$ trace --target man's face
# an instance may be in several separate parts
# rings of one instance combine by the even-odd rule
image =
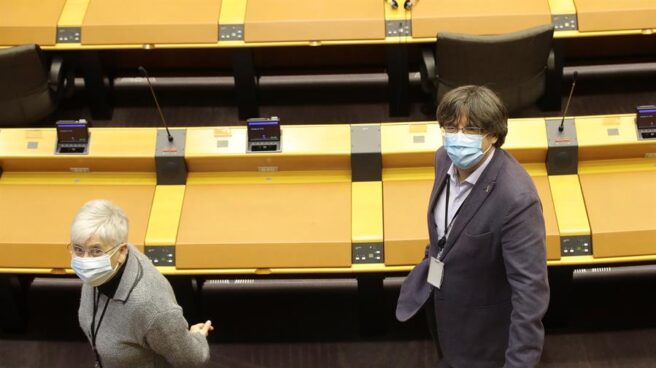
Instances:
[[[478,128],[470,127],[467,119],[463,117],[458,123],[457,128],[461,131],[466,134],[478,134],[483,136],[482,143],[481,142],[482,147],[481,148],[483,152],[488,152],[491,146],[497,142],[497,137],[490,134],[484,130]]]

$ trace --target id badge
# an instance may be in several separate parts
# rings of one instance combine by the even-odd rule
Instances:
[[[444,263],[436,258],[435,257],[431,257],[429,265],[428,277],[427,282],[438,289],[442,286],[441,285],[443,279]]]

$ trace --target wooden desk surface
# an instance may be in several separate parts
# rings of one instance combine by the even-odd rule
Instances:
[[[576,7],[579,26],[579,31],[593,32],[596,31],[611,31],[631,29],[652,29],[656,28],[656,1],[650,0],[574,0]]]
[[[221,0],[187,0],[183,1],[165,0],[90,0],[82,26],[82,44],[92,45],[130,44],[182,43],[186,44],[205,43],[216,43],[218,38],[218,22],[221,6]]]
[[[85,202],[92,199],[108,199],[123,208],[130,220],[129,241],[136,245],[142,250],[155,187],[155,185],[128,185],[116,186],[112,185],[40,184],[35,185],[21,184],[3,184],[0,180],[0,246],[0,267],[51,268],[70,268],[70,255],[66,248],[70,238],[70,227],[74,215]]]
[[[323,1],[289,0],[282,3],[278,0],[250,0],[247,4],[245,22],[245,42],[307,41],[375,39],[385,39],[385,24],[384,3],[378,0],[339,0]]]
[[[493,1],[485,0],[434,0],[430,1],[421,1],[414,6],[412,12],[412,38],[430,37],[435,38],[437,32],[453,32],[475,34],[498,34],[512,32],[527,28],[551,23],[551,14],[548,0],[497,0]]]
[[[186,150],[185,155],[189,171],[257,171],[267,167],[279,171],[310,170],[350,170],[350,151],[351,147],[350,126],[345,124],[335,124],[333,125],[312,125],[296,126],[290,125],[281,127],[281,140],[282,152],[262,153],[246,153],[247,135],[245,127],[195,128],[187,129]]]
[[[649,171],[580,174],[580,180],[592,234],[593,253],[596,258],[607,257],[640,256],[656,254],[656,199],[652,194],[656,180],[656,172],[653,168]]]
[[[229,184],[187,185],[178,234],[176,260],[178,268],[238,268],[303,267],[346,267],[351,265],[351,183],[347,180],[331,183],[267,184],[263,178],[262,183],[248,184]]]
[[[151,172],[155,171],[154,159],[157,129],[148,128],[90,128],[89,152],[85,155],[54,155],[57,137],[54,127],[43,129],[4,129],[0,131],[0,165],[6,171],[48,171],[77,169],[97,171],[136,171]]]
[[[63,8],[66,0],[0,0],[0,45],[17,45],[30,43],[34,43],[44,45],[54,45],[56,41],[56,26]]]

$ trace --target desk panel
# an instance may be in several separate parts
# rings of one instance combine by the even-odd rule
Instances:
[[[579,31],[585,32],[598,31],[612,31],[642,29],[652,29],[656,28],[656,1],[652,0],[574,0],[577,10],[577,15],[579,26]]]
[[[66,0],[0,0],[0,45],[18,45],[32,43],[43,45],[54,45],[56,41],[56,26],[63,8]]]
[[[221,5],[221,0],[189,0],[185,1],[165,0],[90,0],[82,26],[82,44],[93,45],[133,44],[178,43],[194,44],[199,43],[216,43],[218,39],[218,22]]]
[[[385,265],[415,265],[423,258],[425,246],[428,244],[427,209],[433,182],[433,178],[426,180],[414,180],[400,181],[392,180],[383,182]]]
[[[56,137],[55,129],[47,128],[45,129],[5,129],[0,132],[0,166],[6,171],[108,171],[119,172],[123,171],[140,172],[155,171],[155,141],[157,130],[149,128],[90,128],[89,153],[84,155],[55,155]]]
[[[580,180],[586,206],[592,234],[593,254],[595,258],[652,255],[656,253],[656,198],[652,195],[656,178],[656,172],[653,168],[649,171],[631,172],[617,172],[580,174]]]
[[[245,23],[245,42],[254,42],[315,41],[332,40],[340,40],[385,39],[385,24],[384,3],[378,0],[341,0],[323,1],[289,0],[282,3],[278,0],[251,0],[247,3]]]
[[[1,184],[0,189],[0,251],[0,267],[31,268],[70,268],[70,256],[66,248],[70,238],[70,228],[74,215],[85,202],[92,199],[108,199],[124,209],[130,221],[129,241],[143,251],[143,246],[155,185],[124,185],[120,186],[104,185],[57,185]]]
[[[263,179],[263,183],[251,184],[213,184],[203,185],[188,183],[185,195],[177,241],[176,254],[177,268],[253,268],[292,267],[347,267],[351,265],[351,183],[347,181],[329,183],[269,184]]]
[[[417,38],[434,38],[438,32],[453,32],[482,35],[507,33],[545,24],[551,24],[551,15],[548,0],[498,0],[494,1],[484,0],[433,0],[419,2],[413,7],[412,16],[412,37]]]
[[[546,251],[548,260],[556,260],[560,259],[561,248],[560,245],[560,235],[553,200],[548,178],[545,174],[544,176],[533,176],[532,178],[541,201],[545,223],[546,237]]]

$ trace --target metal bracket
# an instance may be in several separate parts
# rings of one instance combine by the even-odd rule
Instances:
[[[383,243],[359,243],[355,244],[352,244],[352,264],[384,263],[384,247]]]
[[[555,31],[578,30],[578,27],[576,14],[565,14],[563,15],[552,15],[552,22]]]
[[[412,20],[385,20],[385,29],[386,37],[392,37],[411,36],[412,32]]]
[[[546,126],[548,142],[547,159],[547,171],[549,175],[566,175],[577,174],[578,166],[578,144],[574,119],[564,119],[562,132],[558,130],[563,119],[550,119],[546,120]]]
[[[157,133],[156,142],[156,149],[155,158],[157,181],[157,185],[186,185],[187,169],[185,158],[185,152],[186,130],[176,129],[170,131],[173,138],[173,142],[169,142],[167,132],[163,129],[159,129]]]
[[[592,245],[591,236],[587,235],[581,236],[562,236],[560,240],[561,244],[561,256],[571,256],[592,255]]]
[[[356,182],[361,181],[380,181],[382,177],[381,131],[379,125],[355,125],[351,127],[351,163],[352,181]]]
[[[81,43],[81,27],[57,27],[57,36],[56,43]]]
[[[175,246],[144,246],[144,252],[146,255],[152,262],[154,266],[176,266],[176,259]]]
[[[219,41],[240,41],[244,40],[244,24],[228,24],[226,25],[219,25],[218,38]]]

